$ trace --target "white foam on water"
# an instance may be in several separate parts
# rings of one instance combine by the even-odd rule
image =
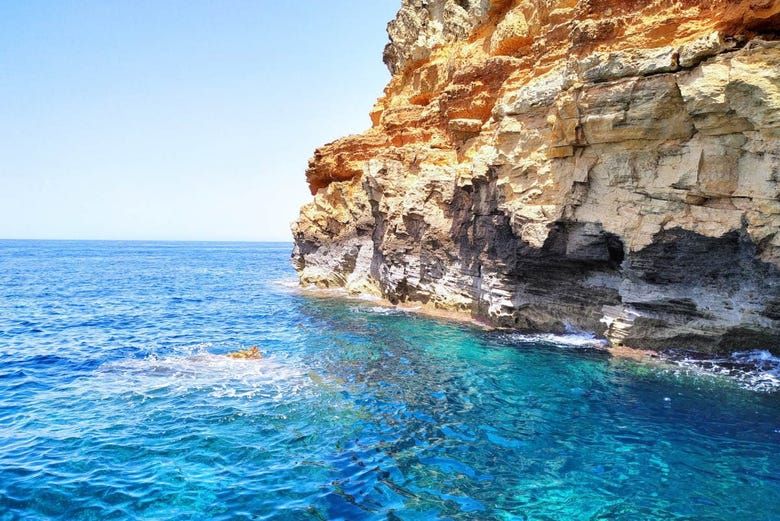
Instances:
[[[752,350],[754,351],[735,352],[729,356],[706,358],[689,356],[679,357],[672,355],[662,356],[663,360],[689,375],[726,377],[744,389],[762,392],[780,392],[780,358],[765,350]],[[504,336],[512,343],[548,343],[562,348],[599,349],[608,347],[608,341],[586,333],[572,333],[560,335],[550,334],[534,334],[508,333]]]
[[[565,348],[583,348],[592,349],[605,348],[609,345],[606,340],[598,338],[594,335],[583,333],[551,334],[533,334],[509,333],[505,336],[512,342],[523,343],[544,343],[551,344]]]
[[[288,290],[296,290],[301,289],[301,287],[298,279],[294,277],[289,277],[287,278],[279,279],[270,281],[271,284],[278,287]]]
[[[267,355],[260,359],[236,359],[224,355],[211,353],[209,343],[177,349],[172,353],[161,356],[153,353],[144,358],[128,359],[107,363],[99,368],[95,385],[96,391],[111,394],[128,391],[144,395],[163,390],[181,393],[199,390],[208,391],[211,397],[251,397],[260,396],[269,398],[297,392],[310,381],[305,372]]]
[[[686,356],[678,359],[672,358],[666,360],[687,372],[691,374],[724,376],[736,382],[741,387],[749,390],[763,392],[771,392],[780,391],[780,358],[765,350],[736,352],[728,356],[709,358]]]
[[[780,357],[772,355],[769,351],[763,350],[755,350],[753,351],[737,352],[732,354],[731,358],[735,360],[742,360],[748,362],[760,364],[768,364],[776,367],[780,366]]]

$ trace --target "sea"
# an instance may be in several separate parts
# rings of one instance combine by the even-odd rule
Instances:
[[[302,291],[296,286],[288,243],[0,241],[0,520],[692,520],[780,520],[780,393],[778,360],[764,350],[707,360],[682,357],[651,364],[608,356],[597,339],[575,332],[561,336],[489,331],[341,295]],[[262,354],[260,360],[231,358],[224,355],[256,345]]]

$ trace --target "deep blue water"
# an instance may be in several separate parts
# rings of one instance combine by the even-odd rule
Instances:
[[[475,329],[375,307],[372,303],[310,297],[290,289],[289,244],[54,242],[0,242],[0,520],[196,519],[557,520],[780,520],[780,394],[746,391],[727,379],[692,375],[616,359],[565,344]],[[266,356],[262,361],[233,360],[220,354],[258,344]]]

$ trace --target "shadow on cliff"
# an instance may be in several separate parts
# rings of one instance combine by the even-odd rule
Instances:
[[[450,211],[452,222],[450,235],[458,246],[458,257],[464,274],[473,278],[476,306],[471,313],[501,326],[525,330],[556,332],[578,329],[608,336],[609,321],[605,319],[605,308],[622,309],[631,321],[622,343],[633,347],[663,350],[673,348],[726,352],[744,349],[765,349],[780,353],[780,269],[760,259],[761,247],[753,243],[745,232],[734,231],[716,238],[677,228],[658,232],[651,244],[635,252],[628,252],[620,237],[604,230],[600,223],[559,221],[552,224],[547,238],[541,247],[534,247],[516,235],[509,215],[500,209],[502,196],[493,171],[471,185],[456,188]]]

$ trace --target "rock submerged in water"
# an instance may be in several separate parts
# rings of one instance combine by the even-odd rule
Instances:
[[[252,359],[254,360],[262,358],[262,354],[257,346],[253,346],[247,349],[233,352],[227,354],[226,356],[230,358],[239,359]]]
[[[498,326],[557,333],[572,329],[595,332],[616,345],[659,350],[674,348],[711,352],[762,349],[780,353],[780,44],[773,35],[780,26],[780,1],[674,0],[662,3],[560,1],[404,0],[398,16],[390,25],[385,59],[394,76],[372,112],[372,129],[317,149],[306,174],[315,201],[303,207],[294,228],[293,260],[302,283],[380,295],[393,302],[419,302],[467,313]]]

